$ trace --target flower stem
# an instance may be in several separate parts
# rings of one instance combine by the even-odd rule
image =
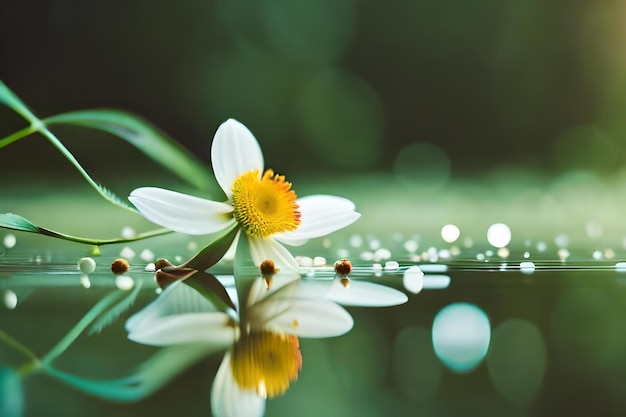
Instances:
[[[0,149],[20,139],[30,135],[36,132],[37,129],[31,125],[18,131],[0,140]]]

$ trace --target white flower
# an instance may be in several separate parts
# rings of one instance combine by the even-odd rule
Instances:
[[[224,312],[216,310],[214,306],[197,292],[180,281],[171,284],[152,303],[129,319],[126,324],[129,339],[141,343],[160,346],[184,343],[205,343],[216,350],[227,350],[215,377],[211,393],[213,414],[217,416],[263,416],[266,398],[282,394],[297,377],[302,363],[298,337],[331,337],[347,333],[353,326],[353,320],[349,313],[337,304],[326,299],[314,298],[307,294],[307,283],[293,275],[293,279],[281,279],[273,283],[269,289],[264,278],[255,278],[244,305],[238,307],[238,312]]]
[[[302,245],[312,238],[323,236],[349,225],[360,217],[351,201],[340,197],[325,195],[315,195],[298,199],[290,184],[283,176],[277,175],[270,169],[264,171],[264,159],[259,145],[252,133],[242,123],[230,118],[217,129],[212,146],[211,157],[213,168],[217,181],[227,197],[227,202],[217,202],[158,188],[148,187],[138,188],[131,192],[129,199],[144,217],[157,224],[178,232],[196,235],[220,232],[237,224],[249,239],[251,255],[256,265],[266,259],[273,259],[279,267],[296,271],[298,266],[293,257],[279,242],[291,245]]]

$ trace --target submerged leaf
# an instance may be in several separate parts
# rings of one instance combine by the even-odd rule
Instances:
[[[130,402],[140,400],[150,395],[166,384],[183,371],[204,357],[214,352],[215,348],[206,344],[179,344],[160,349],[157,353],[144,362],[130,375],[119,379],[107,380],[99,380],[87,379],[60,371],[50,366],[43,368],[49,375],[53,376],[77,389],[95,396],[111,400]]]
[[[92,335],[99,332],[104,328],[109,325],[132,306],[137,297],[142,286],[142,281],[138,279],[135,283],[133,290],[129,292],[127,296],[123,298],[116,304],[107,311],[103,313],[100,317],[93,322],[87,334]]]
[[[120,110],[104,109],[94,109],[69,112],[47,118],[42,121],[48,126],[60,124],[80,126],[104,131],[119,137],[127,141],[153,160],[195,186],[204,189],[208,188],[213,185],[212,176],[207,167],[179,144],[160,131],[157,127],[135,115]]]
[[[183,282],[197,291],[215,306],[219,311],[224,311],[228,308],[235,310],[237,309],[221,282],[213,275],[203,271],[197,271],[197,272],[185,279]]]

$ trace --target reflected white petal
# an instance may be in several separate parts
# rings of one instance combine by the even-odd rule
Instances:
[[[285,248],[278,242],[272,238],[262,238],[248,237],[249,241],[251,256],[255,265],[259,265],[266,260],[272,260],[277,268],[286,271],[298,272],[299,268],[294,258],[286,248]]]
[[[395,289],[382,285],[365,281],[351,280],[348,286],[344,288],[339,279],[335,279],[325,296],[328,299],[337,303],[348,306],[358,306],[381,307],[398,305],[407,302],[408,298],[406,294]]]
[[[234,379],[231,368],[231,355],[229,351],[224,357],[215,377],[211,392],[211,404],[212,414],[217,417],[236,417],[243,416],[250,417],[263,416],[265,409],[265,399],[259,396],[256,392],[248,390],[242,390]]]
[[[133,190],[128,198],[145,218],[159,225],[181,233],[197,235],[214,233],[223,230],[235,222],[231,214],[234,209],[228,204],[204,199],[164,189],[152,187],[144,187]]]
[[[181,281],[177,281],[170,285],[148,305],[128,319],[126,323],[126,330],[130,332],[134,330],[138,327],[150,327],[153,321],[163,317],[180,314],[210,312],[217,312],[216,308],[205,298],[198,292]]]
[[[217,350],[228,348],[234,342],[236,332],[232,325],[232,318],[225,313],[216,312],[212,313],[201,313],[181,314],[156,318],[142,325],[134,326],[128,335],[129,339],[139,343],[157,346],[165,346],[169,345],[201,342],[208,347],[213,347]]]
[[[295,231],[274,235],[275,238],[285,243],[292,245],[297,245],[305,243],[307,239],[324,236],[347,226],[353,223],[360,218],[360,214],[354,211],[355,207],[354,203],[347,199],[341,197],[325,195],[314,195],[298,199],[296,203],[300,206],[301,218],[301,224]]]
[[[292,334],[303,337],[321,338],[338,336],[347,333],[353,326],[353,318],[346,310],[332,301],[307,298],[293,299],[290,303],[286,300],[276,300],[272,297],[272,303],[267,302],[266,306],[277,307],[282,301],[284,308],[277,316],[272,309],[267,309],[261,316],[261,321],[265,323],[265,327],[280,332]],[[260,313],[256,309],[255,314]]]
[[[211,160],[215,176],[217,181],[229,199],[232,195],[232,186],[236,178],[247,171],[258,169],[261,176],[264,164],[262,151],[255,137],[245,125],[234,119],[229,119],[220,125],[215,134],[211,150]]]

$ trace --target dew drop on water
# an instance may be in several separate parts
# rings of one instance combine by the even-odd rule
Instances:
[[[94,259],[90,257],[85,257],[78,260],[78,269],[84,274],[90,274],[94,272],[96,267],[96,263]]]
[[[460,234],[460,229],[455,225],[451,224],[447,224],[442,227],[441,232],[441,236],[444,241],[448,243],[452,243],[454,242],[459,238]]]
[[[13,249],[11,248],[15,247],[17,240],[15,235],[11,234],[6,234],[3,239],[3,243],[4,247],[8,249]]]
[[[626,272],[626,262],[619,262],[615,264],[616,271],[622,273]]]
[[[530,253],[529,251],[525,251],[523,254],[523,258],[527,259],[530,258]]]
[[[511,230],[506,224],[502,223],[495,223],[490,226],[487,231],[487,239],[490,244],[495,247],[498,248],[507,246],[511,240]]]
[[[534,273],[535,269],[535,265],[534,262],[530,261],[520,262],[520,271],[524,274],[530,274]]]
[[[149,263],[145,266],[144,270],[148,272],[155,272],[156,268],[156,267],[155,263],[151,263],[153,262]]]
[[[384,266],[384,268],[386,271],[390,271],[397,270],[399,267],[399,263],[396,261],[387,261]]]
[[[126,291],[132,289],[134,286],[134,281],[130,276],[126,275],[118,275],[115,280],[115,284],[118,289]]]

